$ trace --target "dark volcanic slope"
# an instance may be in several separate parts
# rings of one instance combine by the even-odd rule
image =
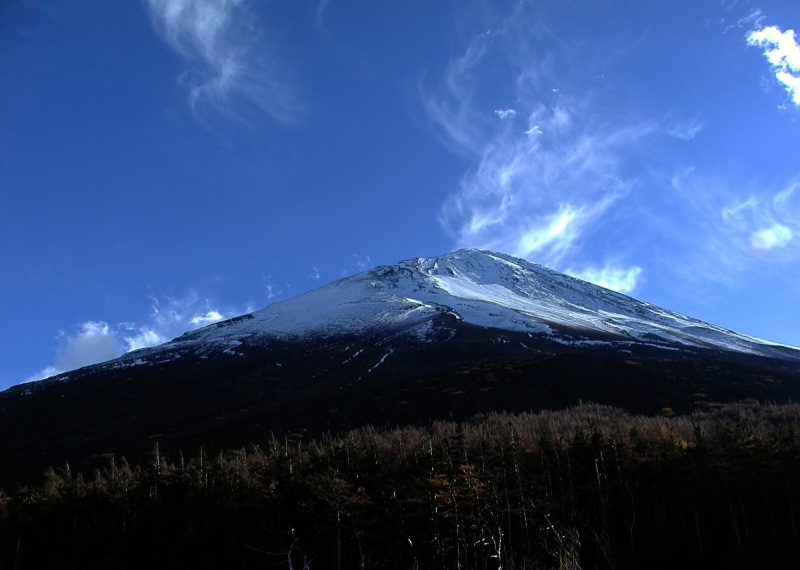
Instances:
[[[389,344],[380,338],[332,337],[299,343],[275,341],[267,347],[242,348],[246,356],[219,354],[196,360],[187,356],[160,365],[80,370],[67,381],[52,380],[35,386],[20,386],[0,394],[0,456],[4,457],[0,485],[41,474],[48,465],[80,465],[87,457],[113,453],[139,458],[157,438],[163,447],[191,449],[201,443],[212,446],[238,446],[263,440],[272,434],[303,433],[313,435],[366,424],[386,425],[423,422],[433,418],[460,418],[494,410],[519,411],[566,407],[582,400],[612,404],[638,411],[655,412],[666,406],[682,412],[704,402],[753,398],[772,401],[800,400],[800,364],[714,350],[668,351],[645,345],[626,345],[622,352],[612,346],[580,351],[543,338],[455,322],[439,330],[453,335],[446,343],[429,343],[396,336]]]
[[[584,400],[621,406],[635,411],[656,412],[667,406],[681,412],[710,401],[726,401],[749,398],[779,402],[800,398],[800,359],[797,351],[744,337],[514,259],[470,251],[373,270],[264,310],[187,334],[170,343],[41,382],[18,386],[0,393],[0,487],[39,476],[49,465],[85,466],[109,453],[138,458],[158,440],[163,448],[228,447],[261,441],[272,434],[313,434],[367,424],[388,425],[460,417],[496,410],[515,411],[565,407]],[[280,327],[294,329],[281,335]]]

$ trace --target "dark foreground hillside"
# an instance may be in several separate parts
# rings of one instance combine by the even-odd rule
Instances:
[[[297,432],[313,437],[367,426],[420,425],[439,419],[458,421],[499,410],[515,412],[563,409],[583,401],[601,403],[643,414],[654,414],[665,406],[686,414],[711,402],[734,402],[749,398],[777,403],[800,402],[800,360],[782,360],[708,349],[676,350],[635,344],[569,347],[546,337],[500,331],[456,322],[442,330],[452,337],[441,343],[393,338],[389,349],[378,335],[371,337],[345,336],[299,342],[271,341],[269,347],[253,346],[246,356],[220,354],[198,357],[186,351],[168,362],[127,367],[104,363],[41,382],[17,386],[0,393],[0,434],[14,434],[0,439],[0,487],[10,488],[19,480],[37,484],[48,465],[62,465],[66,458],[75,469],[90,470],[99,465],[97,459],[111,453],[141,463],[157,439],[165,449],[193,449],[203,443],[218,451]],[[137,352],[119,359],[138,360]]]
[[[0,493],[0,568],[313,568],[454,568],[471,569],[564,568],[798,568],[800,560],[800,405],[767,406],[752,402],[708,407],[689,416],[672,417],[669,409],[656,416],[633,415],[608,406],[584,405],[562,411],[533,414],[491,413],[463,423],[436,422],[429,426],[380,431],[367,427],[314,441],[272,440],[209,457],[203,449],[165,449],[154,446],[150,460],[137,466],[110,456],[105,468],[82,475],[62,466],[48,472],[44,485]]]

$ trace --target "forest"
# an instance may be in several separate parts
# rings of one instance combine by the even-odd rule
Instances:
[[[608,406],[585,404],[562,410],[533,413],[492,413],[461,422],[438,421],[425,425],[379,429],[368,427],[312,439],[293,433],[236,449],[216,450],[210,445],[192,449],[162,449],[155,440],[148,460],[135,464],[109,454],[93,472],[74,472],[67,463],[49,469],[40,481],[0,491],[0,569],[79,568],[146,568],[427,569],[469,569],[784,568],[800,568],[800,404],[773,405],[749,401],[730,404],[709,404],[689,415],[676,415],[668,408],[653,416],[636,415]]]

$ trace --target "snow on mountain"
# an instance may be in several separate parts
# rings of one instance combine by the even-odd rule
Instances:
[[[508,255],[472,249],[466,249],[436,257],[408,259],[392,266],[382,266],[337,281],[291,299],[276,303],[253,313],[188,333],[174,340],[171,346],[226,345],[229,351],[244,339],[254,340],[259,337],[302,337],[310,335],[360,334],[370,330],[400,328],[424,333],[434,315],[449,314],[467,323],[484,327],[546,335],[568,342],[593,342],[592,337],[649,344],[714,348],[782,358],[800,358],[797,349],[739,334],[632,298]],[[585,336],[584,341],[574,341],[576,334]]]

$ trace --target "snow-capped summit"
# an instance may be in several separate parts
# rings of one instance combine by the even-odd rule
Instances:
[[[251,314],[185,334],[172,342],[181,345],[203,345],[223,343],[233,346],[238,342],[276,336],[284,338],[362,333],[379,329],[400,328],[424,336],[435,316],[448,314],[465,323],[494,329],[547,335],[574,343],[627,341],[646,344],[711,348],[784,358],[800,354],[791,348],[740,334],[664,309],[508,255],[474,249],[464,249],[435,257],[409,259],[390,266],[381,266],[334,282],[294,298],[274,304]]]

